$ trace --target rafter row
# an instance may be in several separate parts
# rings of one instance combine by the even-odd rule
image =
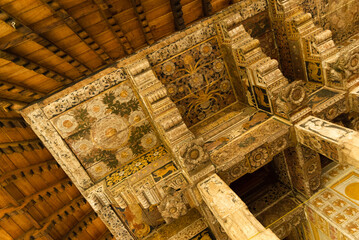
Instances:
[[[32,139],[34,140],[19,141],[15,142],[1,143],[0,146],[0,153],[6,154],[19,153],[25,151],[32,151],[35,149],[44,149],[45,147],[41,141],[40,139]]]
[[[153,35],[150,28],[144,12],[144,9],[142,5],[140,0],[131,0],[133,7],[135,10],[137,17],[139,20],[142,26],[142,31],[144,34],[146,41],[149,45],[154,43]]]
[[[71,17],[67,11],[61,7],[57,0],[41,0],[46,4],[47,4],[56,16],[60,18],[65,22],[67,26],[71,28],[73,32],[75,32],[78,37],[90,48],[104,61],[107,63],[113,62],[111,58],[105,51],[101,46],[101,44],[98,44],[79,24],[75,19]]]
[[[47,231],[50,227],[51,226],[55,225],[65,220],[67,216],[68,216],[72,213],[73,213],[82,206],[87,203],[87,202],[83,196],[79,196],[63,207],[59,209],[55,212],[46,218],[44,219],[39,223],[40,227],[38,228],[33,228],[28,231],[24,234],[24,239],[31,239],[32,236],[36,239],[37,236],[43,235],[43,233]]]
[[[22,86],[4,81],[0,80],[0,91],[7,91],[15,95],[14,98],[17,95],[25,96],[26,97],[31,98],[34,100],[40,99],[41,97],[45,96],[45,94],[31,89],[30,88],[26,88]],[[0,54],[1,56],[1,52],[0,50]]]
[[[33,71],[39,74],[41,74],[47,77],[55,80],[59,82],[63,82],[65,84],[71,83],[72,81],[66,77],[61,74],[51,70],[38,64],[20,56],[15,55],[15,54],[3,51],[0,50],[0,58],[13,62],[13,63],[28,69],[29,70]]]
[[[53,159],[51,160],[46,162],[42,162],[34,165],[29,166],[25,168],[17,169],[13,171],[8,172],[2,175],[0,175],[0,183],[3,187],[4,186],[13,181],[19,179],[34,175],[35,174],[39,174],[39,175],[45,171],[49,171],[54,170],[59,168],[59,166],[56,161]]]
[[[0,109],[1,109],[6,112],[13,111],[17,112],[19,110],[23,108],[28,104],[27,102],[23,102],[21,101],[8,99],[4,98],[0,98]]]
[[[30,127],[29,126],[23,118],[0,118],[0,129],[1,127],[10,128],[17,128],[15,127],[24,128]]]
[[[67,240],[78,239],[76,238],[79,234],[80,231],[81,233],[84,228],[85,230],[87,226],[91,224],[94,220],[98,218],[97,214],[93,211],[92,211],[79,221],[79,223],[70,230],[64,240]]]
[[[183,16],[181,1],[179,0],[170,0],[170,4],[171,6],[172,12],[174,19],[175,29],[177,30],[181,30],[185,28],[186,27],[185,24]]]
[[[114,17],[114,13],[108,5],[105,0],[94,0],[94,1],[98,7],[102,16],[105,20],[110,29],[121,43],[124,49],[126,54],[131,54],[135,51],[134,50],[127,38],[124,34],[119,24],[115,18]]]
[[[23,210],[25,211],[35,205],[38,200],[42,199],[42,200],[50,198],[52,194],[56,194],[60,192],[66,191],[67,188],[73,186],[73,184],[70,180],[70,179],[67,178],[50,186],[38,192],[24,198],[20,204],[15,200],[16,201],[11,203],[14,205],[6,208],[0,209],[0,218],[1,218],[6,214],[8,214],[15,211]],[[3,192],[4,192],[11,196],[6,190],[7,189],[3,188]]]
[[[10,26],[16,29],[20,33],[24,35],[20,37],[11,36],[7,36],[0,38],[0,49],[4,50],[8,48],[13,47],[27,40],[32,40],[43,46],[52,52],[57,56],[63,59],[69,63],[78,70],[85,75],[88,75],[92,72],[89,68],[77,60],[69,54],[62,50],[53,43],[46,39],[42,37],[30,29],[30,28],[23,24],[12,16],[11,16],[3,10],[0,10],[0,20],[2,20]]]

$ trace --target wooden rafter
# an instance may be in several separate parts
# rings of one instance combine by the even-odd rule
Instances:
[[[1,109],[6,112],[12,111],[16,111],[16,112],[21,109],[25,107],[28,103],[16,100],[13,100],[4,98],[0,98],[0,109]]]
[[[69,28],[71,28],[74,33],[90,48],[106,63],[111,63],[112,61],[111,57],[109,56],[101,46],[101,44],[97,43],[94,38],[91,37],[79,24],[75,19],[71,17],[67,11],[61,7],[57,0],[42,0],[44,3],[48,5],[54,14],[55,15],[63,20]]]
[[[18,31],[13,34],[0,38],[0,50],[4,50],[8,48],[13,47],[27,40],[31,40],[36,42],[52,52],[57,56],[64,59],[79,71],[85,75],[90,75],[91,71],[88,67],[79,61],[74,57],[62,50],[50,41],[42,37],[30,29],[30,28],[23,24],[12,16],[11,16],[3,10],[0,10],[0,19]],[[17,33],[23,34],[23,36],[13,36],[18,35]]]
[[[3,51],[0,50],[0,58],[10,61],[18,65],[33,71],[39,74],[41,74],[47,77],[63,83],[66,84],[73,82],[71,80],[61,74],[47,68],[27,59],[9,52]]]
[[[202,0],[202,5],[203,13],[205,17],[210,16],[212,13],[212,5],[210,0]]]
[[[59,209],[55,212],[46,218],[44,219],[39,223],[40,227],[38,228],[33,228],[28,231],[24,236],[24,239],[28,239],[32,236],[36,238],[37,236],[46,235],[47,230],[51,226],[63,221],[69,214],[74,212],[82,206],[87,203],[84,197],[83,196],[79,196],[71,201],[71,202]],[[62,238],[65,239],[67,238]]]
[[[14,94],[14,98],[15,97],[18,95],[19,95],[31,98],[34,100],[40,99],[41,97],[45,96],[45,94],[29,88],[25,87],[12,83],[7,82],[2,80],[0,80],[0,92],[3,91],[7,91]],[[1,56],[1,52],[0,54]]]
[[[133,7],[135,10],[137,17],[141,24],[142,28],[141,28],[146,40],[146,41],[149,45],[154,43],[153,35],[149,26],[146,16],[144,12],[144,9],[141,3],[141,0],[131,0]]]
[[[170,0],[171,10],[172,8],[172,13],[174,18],[174,22],[176,30],[181,30],[185,28],[186,27],[185,24],[183,16],[181,1],[179,0]]]
[[[67,235],[64,239],[76,239],[76,236],[79,235],[79,231],[80,232],[84,229],[86,229],[86,226],[90,225],[96,218],[98,218],[97,214],[93,211],[92,211],[81,219],[76,226],[73,227],[72,230],[69,231]]]
[[[1,218],[6,214],[8,214],[12,212],[22,210],[26,208],[28,208],[35,204],[38,200],[40,198],[44,199],[48,199],[51,195],[47,194],[49,193],[51,194],[55,193],[60,192],[62,188],[64,192],[68,186],[73,186],[72,182],[67,178],[65,179],[50,186],[38,192],[26,197],[19,204],[17,201],[13,202],[13,206],[8,207],[6,208],[0,209],[0,218]],[[5,188],[3,188],[3,192],[7,193],[7,192]]]
[[[23,118],[0,118],[0,127],[11,128],[19,127],[20,128],[25,128],[29,127],[29,126]]]
[[[30,151],[31,151],[35,149],[41,149],[45,148],[42,142],[38,139],[32,139],[34,140],[19,141],[15,142],[1,143],[0,146],[0,154],[3,153],[9,154],[17,152]]]
[[[115,18],[114,18],[113,14],[105,0],[94,0],[94,1],[98,7],[102,16],[111,30],[118,39],[122,45],[127,55],[128,54],[133,54],[134,50],[127,38],[124,34],[119,24]]]
[[[40,175],[45,171],[50,171],[54,169],[57,169],[59,166],[56,161],[53,158],[52,160],[40,163],[23,168],[17,169],[13,171],[8,172],[2,175],[0,175],[0,183],[3,187],[9,183],[18,179],[20,179],[28,177],[28,175],[32,175],[36,174]]]

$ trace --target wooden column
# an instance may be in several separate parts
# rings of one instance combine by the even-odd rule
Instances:
[[[352,165],[359,168],[359,133],[355,131],[333,123],[311,116],[309,116],[295,125],[297,140],[302,144],[327,157],[335,161]]]
[[[258,221],[248,209],[246,205],[229,187],[218,175],[214,174],[202,181],[197,185],[204,201],[210,209],[224,230],[232,240],[244,240],[248,239],[257,240],[273,240],[280,239],[269,229],[265,229],[262,224]]]

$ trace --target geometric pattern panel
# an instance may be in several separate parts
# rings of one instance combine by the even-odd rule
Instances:
[[[138,99],[132,87],[131,83],[127,80],[118,85],[75,107],[57,116],[51,120],[53,124],[75,154],[91,177],[96,181],[104,177],[116,168],[123,166],[140,156],[147,153],[160,144],[151,124]]]
[[[176,105],[180,112],[186,125],[190,127],[199,122],[211,116],[220,110],[236,101],[236,98],[221,55],[218,43],[216,38],[211,38],[187,50],[182,53],[159,64],[153,67],[153,69],[159,79],[165,86],[172,100]]]

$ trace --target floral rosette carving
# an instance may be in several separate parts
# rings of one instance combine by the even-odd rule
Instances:
[[[260,148],[258,148],[250,153],[249,157],[248,157],[250,164],[253,168],[258,168],[262,166],[267,162],[269,154],[267,149],[264,147]]]
[[[304,103],[307,99],[307,94],[304,87],[304,82],[300,80],[298,80],[281,89],[277,96],[275,103],[276,104],[277,112],[287,114],[291,112],[296,108]]]
[[[162,216],[167,223],[179,218],[187,213],[187,208],[184,202],[183,201],[182,196],[181,194],[171,193],[175,191],[172,189],[174,191],[170,191],[170,192],[162,201],[158,207],[159,210]]]
[[[335,82],[339,82],[345,79],[348,79],[352,77],[352,75],[357,74],[359,73],[359,50],[357,49],[353,51],[352,52],[340,55],[334,62],[328,63],[329,68],[328,69],[328,75],[330,80]]]
[[[184,163],[189,170],[192,170],[202,164],[208,161],[209,160],[209,156],[208,152],[204,150],[203,145],[204,147],[204,142],[202,138],[197,139],[193,140],[192,141],[184,145],[179,149],[179,153],[184,162]]]

